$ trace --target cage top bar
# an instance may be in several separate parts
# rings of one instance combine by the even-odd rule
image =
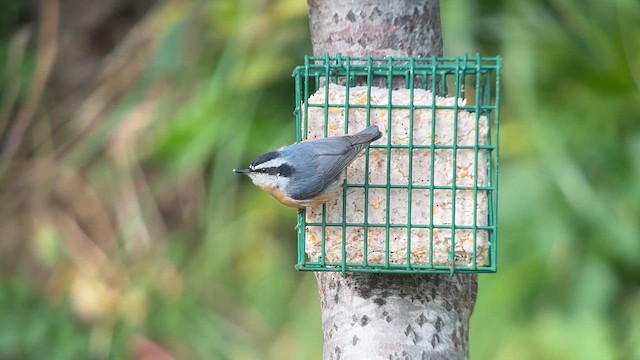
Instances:
[[[435,65],[436,70],[460,70],[460,57],[445,57],[411,58],[402,57],[394,58],[354,57],[344,57],[339,54],[335,57],[325,56],[321,57],[305,56],[305,65],[296,67],[292,75],[293,77],[301,71],[307,71],[321,70],[326,71],[326,67],[344,68],[348,64],[351,72],[360,72],[379,71],[383,70],[388,71],[390,69],[402,72],[408,69],[412,69],[421,71],[426,70],[433,70]],[[479,71],[494,70],[501,67],[502,59],[500,56],[490,57],[481,57],[477,54],[473,57],[466,56],[462,57],[467,65],[465,72],[471,74]]]
[[[404,61],[408,62],[413,61],[417,62],[424,61],[431,61],[435,60],[455,63],[455,62],[462,57],[392,57],[393,58],[385,57],[357,57],[343,56],[338,53],[336,57],[326,56],[304,56],[310,60],[308,61],[328,60],[346,59],[348,58],[352,61],[367,61],[369,60],[383,62],[388,64],[389,59],[396,61]],[[487,57],[482,57],[478,53],[474,56],[470,56],[466,55],[461,58],[466,58],[468,62],[473,62],[478,60],[483,61],[496,61],[501,58],[501,56]]]

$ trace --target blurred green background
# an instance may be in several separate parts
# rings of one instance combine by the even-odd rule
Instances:
[[[25,2],[2,0],[0,19],[0,127],[2,151],[0,165],[0,359],[168,359],[321,359],[322,339],[317,290],[313,274],[295,272],[295,210],[284,207],[232,172],[265,151],[294,141],[292,69],[311,51],[305,0],[180,1],[58,0]],[[470,330],[471,359],[640,359],[640,3],[636,0],[594,1],[560,0],[483,1],[449,0],[441,3],[446,55],[475,54],[504,56],[500,183],[499,273],[479,276],[480,290]]]

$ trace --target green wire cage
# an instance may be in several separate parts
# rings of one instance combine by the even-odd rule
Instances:
[[[307,209],[298,215],[298,270],[387,273],[427,273],[496,272],[497,255],[498,143],[501,57],[415,58],[358,58],[344,57],[339,55],[335,57],[305,57],[304,64],[294,69],[296,100],[295,112],[297,141],[307,139],[355,133],[370,125],[377,125],[383,134],[382,138],[374,142],[347,169],[346,183],[341,197],[320,207]]]

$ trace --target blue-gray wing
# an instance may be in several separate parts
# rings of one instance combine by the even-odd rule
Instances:
[[[320,139],[300,144],[305,147],[309,157],[309,164],[313,166],[310,170],[308,174],[299,174],[306,177],[310,181],[304,181],[307,187],[299,190],[297,199],[309,199],[319,194],[331,183],[337,180],[341,173],[356,157],[359,153],[363,150],[372,142],[380,138],[382,135],[376,126],[372,126],[357,134],[353,135]]]
[[[354,135],[350,135],[346,136],[329,138],[317,140],[318,144],[314,149],[320,157],[326,157],[326,167],[322,167],[326,178],[329,182],[334,180],[350,163],[354,161],[355,157],[372,142],[378,139],[382,136],[377,126],[373,125]]]

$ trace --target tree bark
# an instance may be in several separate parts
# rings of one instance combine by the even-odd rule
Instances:
[[[473,275],[407,275],[316,273],[320,291],[324,340],[324,359],[465,359],[468,355],[468,336],[469,322],[477,292],[477,277]]]
[[[344,55],[354,56],[391,57],[426,57],[443,55],[443,46],[440,17],[439,0],[398,0],[394,1],[372,0],[308,0],[312,43],[314,55],[323,56],[327,53],[334,55],[339,52]]]
[[[469,321],[475,302],[477,291],[477,274],[441,275],[403,275],[316,273],[320,291],[324,344],[324,359],[466,359],[468,355],[468,339]],[[438,0],[308,0],[313,51],[315,56],[336,55],[386,57],[426,57],[443,55],[443,44]]]

